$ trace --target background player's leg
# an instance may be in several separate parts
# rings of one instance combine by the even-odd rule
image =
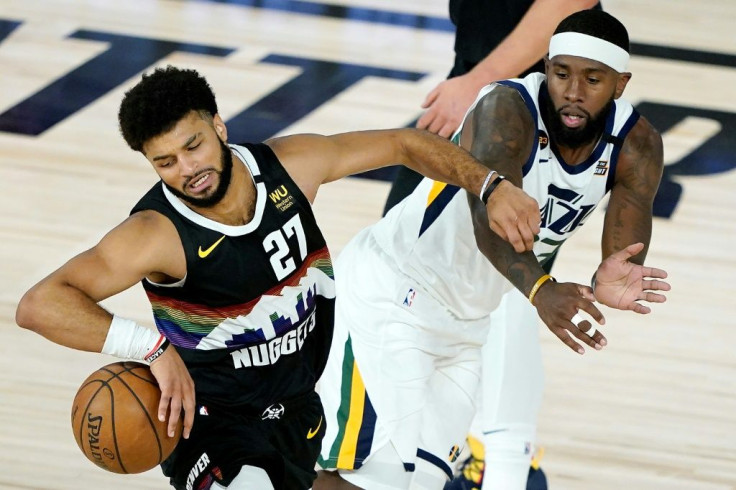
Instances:
[[[537,419],[543,392],[543,370],[538,328],[539,320],[535,309],[519,291],[511,290],[504,298],[498,309],[491,316],[491,326],[487,343],[483,349],[482,395],[481,422],[486,461],[483,489],[525,490],[536,437]]]

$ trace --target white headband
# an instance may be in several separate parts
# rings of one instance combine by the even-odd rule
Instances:
[[[603,39],[589,35],[575,32],[564,32],[553,35],[550,41],[549,48],[549,60],[558,55],[568,55],[582,57],[594,60],[602,63],[610,67],[619,73],[626,72],[629,59],[629,53],[620,47]]]

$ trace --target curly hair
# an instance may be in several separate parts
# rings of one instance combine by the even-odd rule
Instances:
[[[214,94],[208,83],[197,71],[189,69],[180,69],[170,65],[165,68],[157,68],[152,73],[143,75],[141,81],[125,93],[119,109],[118,117],[120,132],[131,149],[142,152],[143,145],[152,138],[172,129],[178,122],[193,110],[210,119],[217,113],[217,106]]]

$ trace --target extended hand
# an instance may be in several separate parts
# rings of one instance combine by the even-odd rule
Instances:
[[[552,332],[569,347],[580,354],[584,353],[583,347],[575,341],[575,337],[592,348],[599,350],[607,344],[607,340],[600,331],[595,330],[592,336],[587,334],[592,328],[590,321],[584,320],[576,325],[571,320],[581,310],[586,312],[602,326],[605,322],[604,317],[594,304],[594,297],[590,287],[572,283],[556,283],[548,280],[539,290],[534,298],[534,304],[540,317]]]
[[[188,438],[193,424],[195,409],[195,398],[194,383],[183,361],[173,346],[169,346],[161,356],[151,363],[150,368],[158,383],[162,393],[158,411],[158,420],[165,421],[168,413],[168,436],[173,438],[183,408],[184,412],[183,437]]]
[[[492,193],[488,201],[486,210],[488,215],[490,228],[498,235],[512,245],[517,253],[529,251],[533,248],[535,235],[539,234],[540,230],[541,217],[537,201],[529,196],[520,188],[507,181],[502,181]]]
[[[641,300],[653,303],[662,303],[666,301],[666,296],[651,291],[670,291],[670,285],[666,282],[655,279],[663,279],[667,277],[666,271],[636,264],[629,261],[631,257],[639,253],[645,247],[641,242],[629,246],[622,250],[612,254],[601,263],[596,272],[595,297],[597,301],[610,307],[622,310],[631,310],[641,314],[650,313],[650,308],[637,302]]]
[[[426,129],[443,137],[448,138],[456,131],[470,106],[474,101],[480,87],[471,77],[465,75],[443,81],[429,93],[422,104],[422,108],[428,109],[417,121],[416,127],[420,129]]]

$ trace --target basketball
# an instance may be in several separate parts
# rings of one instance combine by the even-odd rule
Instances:
[[[180,438],[182,430],[181,419],[175,437],[167,437],[167,422],[159,422],[157,415],[161,392],[155,379],[147,365],[135,362],[117,362],[102,367],[93,373],[82,383],[73,401],[71,419],[75,440],[85,456],[99,467],[111,472],[124,474],[144,472],[158,465],[170,455]]]

